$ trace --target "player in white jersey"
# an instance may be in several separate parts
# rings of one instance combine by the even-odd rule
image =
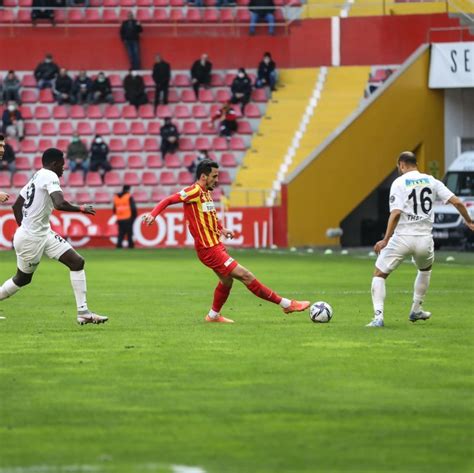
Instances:
[[[464,219],[467,226],[474,232],[474,224],[465,206],[443,183],[432,176],[418,172],[416,157],[412,152],[404,152],[399,156],[397,165],[400,176],[393,182],[390,192],[390,214],[384,239],[376,243],[374,249],[379,256],[376,261],[371,290],[374,310],[374,319],[366,326],[371,327],[384,327],[384,320],[385,280],[399,265],[406,257],[411,256],[418,269],[418,273],[415,280],[413,302],[409,317],[409,321],[425,320],[431,318],[431,313],[422,310],[423,300],[429,286],[432,265],[434,260],[434,245],[432,235],[432,229],[434,217],[433,203],[437,200],[452,204],[458,211]]]
[[[81,212],[86,214],[95,215],[95,210],[91,205],[75,206],[65,200],[60,185],[59,178],[63,175],[65,161],[62,151],[51,147],[45,151],[42,157],[43,168],[36,173],[21,191],[13,207],[15,218],[19,227],[15,233],[13,242],[17,258],[17,274],[12,278],[7,280],[0,288],[0,301],[13,295],[30,282],[43,254],[59,261],[70,269],[70,278],[77,305],[77,321],[80,325],[91,323],[97,324],[107,322],[107,318],[91,312],[88,308],[86,298],[86,278],[84,270],[84,259],[73,249],[69,243],[51,229],[49,219],[53,209],[69,212]]]
[[[0,135],[0,160],[2,160],[4,155],[5,149],[5,140],[3,135]],[[6,193],[0,191],[0,203],[3,203],[7,201],[9,197],[10,196]]]

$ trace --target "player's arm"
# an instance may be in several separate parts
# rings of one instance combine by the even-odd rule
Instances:
[[[448,201],[449,203],[453,205],[462,217],[463,217],[466,224],[472,232],[473,230],[474,232],[474,223],[467,209],[461,200],[456,196],[452,196]]]
[[[235,236],[234,232],[224,227],[219,219],[217,221],[217,225],[218,229],[222,235],[229,239],[233,239]]]
[[[182,203],[183,201],[179,194],[174,194],[167,197],[158,203],[155,207],[151,212],[146,214],[142,216],[142,221],[148,225],[152,224],[158,215],[170,205],[176,204],[178,203]]]
[[[2,192],[0,192],[0,203],[6,202],[8,200],[9,196],[9,194]]]
[[[401,209],[394,209],[390,214],[384,238],[376,243],[374,247],[374,251],[378,254],[388,243],[393,234],[400,219],[401,213]]]
[[[50,194],[55,209],[57,210],[69,212],[79,212],[92,215],[95,215],[96,211],[92,205],[85,205],[77,206],[70,203],[64,199],[64,194],[60,191],[56,191]]]
[[[21,226],[23,215],[22,210],[25,200],[21,195],[19,195],[16,200],[12,207],[16,222],[17,222],[18,226]]]

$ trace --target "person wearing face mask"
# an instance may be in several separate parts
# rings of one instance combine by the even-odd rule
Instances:
[[[229,140],[233,134],[237,131],[237,114],[233,108],[230,102],[226,102],[223,106],[212,118],[212,123],[214,123],[216,119],[220,119],[219,131],[219,135],[225,137]]]
[[[59,68],[57,64],[53,61],[53,57],[51,54],[47,54],[44,60],[38,64],[34,72],[34,75],[39,89],[50,88],[53,86],[53,83],[59,73]]]
[[[78,133],[75,133],[70,144],[68,145],[67,152],[67,158],[69,161],[69,168],[71,172],[81,170],[85,173],[87,172],[89,167],[88,158],[89,153],[87,147],[83,141],[79,137]]]
[[[7,108],[3,113],[2,118],[2,122],[3,126],[2,129],[3,133],[13,137],[17,137],[21,141],[24,137],[24,123],[23,118],[15,103],[10,101]]]
[[[166,117],[164,125],[160,128],[161,142],[161,147],[162,157],[164,161],[166,154],[176,152],[178,148],[179,144],[179,135],[177,127],[173,124],[170,117]]]
[[[3,84],[3,88],[2,97],[4,102],[13,101],[20,105],[21,105],[20,94],[20,80],[15,74],[13,70],[10,70],[4,79]]]
[[[148,99],[147,95],[145,91],[145,86],[143,78],[138,74],[138,71],[130,70],[128,75],[124,78],[123,85],[124,87],[126,100],[132,105],[138,108],[141,105],[148,103]]]
[[[263,57],[263,58],[258,67],[256,86],[257,88],[270,87],[271,91],[275,91],[277,87],[275,87],[277,79],[276,67],[276,63],[274,62],[270,53],[266,52]]]
[[[103,170],[102,178],[104,178],[105,174],[113,168],[111,166],[108,160],[109,147],[105,143],[100,135],[96,135],[91,147],[90,152],[90,165],[89,167],[90,171],[95,172],[100,170]]]
[[[187,167],[188,171],[193,175],[194,175],[198,165],[204,160],[209,158],[208,151],[206,150],[199,150],[198,154],[195,160],[188,166]]]
[[[231,99],[231,103],[235,104],[240,103],[242,113],[243,115],[246,104],[249,103],[252,89],[252,84],[250,79],[246,73],[245,68],[239,68],[237,75],[234,79],[231,86],[231,91],[232,95]]]
[[[58,76],[56,79],[53,89],[53,93],[59,105],[61,105],[64,103],[74,103],[73,92],[73,80],[68,74],[66,68],[61,68]]]
[[[208,59],[208,54],[202,54],[201,58],[194,62],[191,68],[191,80],[196,99],[199,99],[199,89],[201,85],[207,88],[210,86],[212,67],[212,63]]]
[[[268,32],[270,36],[275,34],[275,9],[273,0],[250,0],[249,6],[250,14],[250,24],[249,33],[252,37],[255,34],[256,24],[263,20],[267,22],[269,26]]]
[[[135,19],[133,13],[129,11],[128,18],[122,24],[120,30],[120,36],[126,49],[129,59],[131,69],[140,70],[141,68],[139,43],[140,35],[143,31],[141,24]]]
[[[92,81],[87,75],[85,71],[80,71],[79,75],[78,75],[74,81],[73,88],[73,97],[74,103],[79,104],[87,104],[91,102]]]
[[[93,82],[91,91],[92,99],[93,103],[96,104],[105,102],[110,104],[114,103],[110,81],[103,72],[100,72],[97,77]]]

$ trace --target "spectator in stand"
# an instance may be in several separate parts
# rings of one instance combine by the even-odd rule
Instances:
[[[138,71],[130,70],[128,75],[124,79],[123,83],[125,91],[125,96],[127,101],[132,105],[138,108],[141,105],[148,103],[148,99],[147,95],[145,91],[145,86],[143,78],[138,74]]]
[[[154,105],[155,109],[160,104],[162,95],[162,103],[167,106],[168,102],[168,94],[169,84],[171,77],[171,71],[170,64],[163,60],[159,54],[155,58],[156,61],[153,67],[152,75],[155,85],[155,94]]]
[[[54,11],[51,7],[55,7],[55,2],[52,0],[32,0],[31,20],[33,25],[36,26],[37,20],[50,20],[53,26],[55,25],[55,15]]]
[[[7,109],[3,112],[2,119],[2,129],[3,133],[13,137],[17,137],[21,142],[24,137],[24,121],[22,116],[15,102],[11,101],[8,104]]]
[[[133,12],[128,12],[128,19],[123,22],[120,29],[120,36],[125,46],[130,62],[130,69],[141,70],[140,51],[139,43],[140,39],[140,34],[142,33],[143,29],[141,25],[134,17]]]
[[[270,87],[271,91],[275,91],[276,89],[277,74],[276,71],[276,64],[273,60],[270,52],[265,52],[262,61],[259,63],[257,75],[256,86],[257,88]]]
[[[106,173],[112,169],[112,168],[108,160],[109,147],[105,143],[100,135],[96,135],[92,144],[90,151],[90,165],[89,167],[90,171],[95,172],[101,169],[105,172],[102,173],[102,180]]]
[[[73,90],[73,80],[68,74],[66,68],[61,68],[58,76],[56,79],[53,89],[53,93],[56,99],[58,104],[61,105],[64,103],[74,103]]]
[[[252,83],[244,68],[239,68],[237,75],[234,79],[231,86],[231,91],[232,95],[231,99],[231,103],[235,104],[240,103],[241,107],[242,115],[244,112],[245,106],[249,103],[252,89]]]
[[[3,92],[1,97],[3,102],[13,101],[20,105],[21,105],[20,92],[20,85],[21,83],[18,77],[16,76],[14,71],[10,70],[4,79],[3,84]]]
[[[73,88],[73,97],[74,103],[81,104],[87,104],[91,102],[92,81],[87,75],[85,71],[80,71],[79,75],[78,75],[74,81]]]
[[[12,175],[16,170],[15,160],[16,158],[15,153],[11,145],[7,143],[4,143],[4,150],[3,159],[0,159],[0,171],[4,171],[8,170]]]
[[[114,103],[110,81],[103,72],[100,72],[97,77],[94,81],[92,85],[91,91],[92,99],[93,103],[96,104],[105,102],[110,104]]]
[[[118,237],[116,246],[118,249],[122,248],[124,237],[127,236],[128,246],[129,250],[134,248],[133,233],[133,225],[137,215],[137,210],[135,202],[130,193],[130,185],[124,185],[121,193],[115,194],[114,199],[113,212],[116,217],[118,226]]]
[[[197,100],[199,97],[199,89],[201,85],[208,89],[211,80],[212,64],[208,59],[208,54],[202,54],[201,58],[193,63],[191,70],[191,80],[195,95]]]
[[[275,35],[275,17],[274,13],[275,11],[274,4],[274,0],[250,0],[249,6],[250,14],[250,25],[249,34],[254,36],[257,22],[264,20],[268,23],[269,27],[268,31],[269,35]]]
[[[215,120],[220,119],[219,130],[219,135],[225,137],[229,141],[232,135],[237,131],[237,114],[233,108],[230,102],[226,102],[223,106],[212,118],[212,124]]]
[[[172,123],[171,117],[166,117],[164,125],[160,128],[161,142],[161,150],[163,161],[165,158],[166,154],[176,152],[178,148],[179,144],[179,135],[177,127]]]
[[[188,171],[194,176],[196,170],[199,163],[205,159],[209,159],[208,151],[206,150],[199,150],[199,152],[196,158],[190,165],[191,166],[187,166]]]
[[[53,56],[50,54],[46,54],[45,59],[37,65],[34,74],[39,89],[52,88],[54,80],[55,80],[59,72],[59,68],[57,64],[53,62]]]
[[[68,146],[66,155],[69,162],[69,168],[71,172],[82,170],[85,174],[89,168],[89,164],[88,160],[89,154],[86,144],[81,140],[78,133],[75,133],[70,144]]]

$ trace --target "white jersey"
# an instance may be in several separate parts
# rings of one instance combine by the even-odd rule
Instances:
[[[23,218],[21,226],[27,233],[33,236],[46,236],[51,229],[49,221],[54,206],[50,194],[54,192],[62,191],[60,184],[59,177],[52,171],[43,168],[34,174],[28,183],[19,193],[25,200],[22,211],[23,213]]]
[[[415,171],[410,171],[397,178],[392,184],[390,192],[390,212],[397,209],[402,212],[394,234],[408,236],[427,235],[431,235],[434,218],[433,203],[437,200],[442,200],[445,204],[454,195],[443,183],[432,176]]]

